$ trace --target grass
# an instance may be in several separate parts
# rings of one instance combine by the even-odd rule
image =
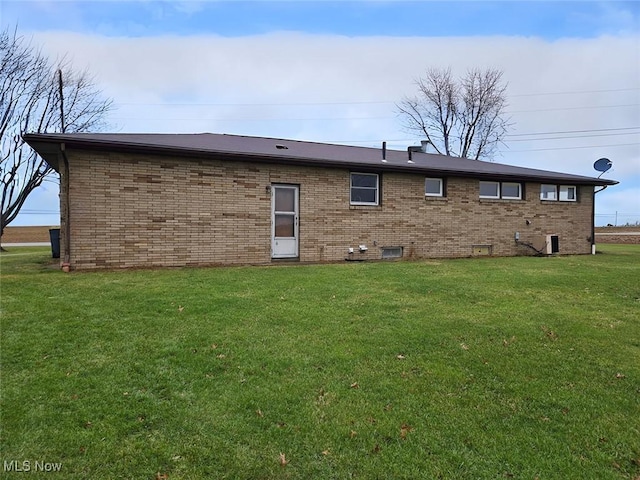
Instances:
[[[28,461],[33,474],[37,461],[63,464],[59,473],[47,473],[46,478],[198,479],[203,478],[264,479],[278,478],[639,479],[640,468],[640,245],[609,246],[596,256],[494,258],[412,262],[79,273],[63,274],[51,264],[47,249],[21,248],[1,255],[1,390],[0,477],[24,479],[25,473],[8,472],[10,461]]]

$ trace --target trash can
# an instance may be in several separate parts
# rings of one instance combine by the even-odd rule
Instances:
[[[52,258],[60,258],[60,228],[54,228],[50,229],[49,228],[51,246],[52,252]]]

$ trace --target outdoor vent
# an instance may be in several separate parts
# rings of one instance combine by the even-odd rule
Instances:
[[[547,235],[546,238],[546,253],[549,254],[554,254],[559,253],[559,236],[557,235]]]
[[[472,255],[475,256],[488,256],[492,255],[493,246],[489,244],[475,244],[477,245],[472,245]]]
[[[401,258],[403,253],[403,247],[383,247],[382,250],[382,259],[386,259]]]
[[[289,148],[285,145],[281,144],[276,144],[276,148],[279,149],[287,149]]]

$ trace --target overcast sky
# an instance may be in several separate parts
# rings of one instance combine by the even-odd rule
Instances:
[[[522,1],[409,2],[389,0],[355,1],[130,1],[0,0],[0,19],[2,26],[19,24],[19,30],[55,59],[67,55],[77,69],[88,69],[106,96],[113,98],[116,109],[109,115],[110,131],[162,133],[228,133],[380,147],[382,140],[395,150],[419,143],[419,138],[404,131],[395,104],[415,92],[414,82],[428,67],[450,67],[457,76],[474,67],[502,69],[508,86],[509,114],[514,125],[495,162],[593,176],[593,162],[602,157],[610,158],[614,168],[603,175],[621,182],[597,195],[596,224],[640,222],[640,2]],[[34,193],[14,225],[58,224],[58,187],[50,182]]]

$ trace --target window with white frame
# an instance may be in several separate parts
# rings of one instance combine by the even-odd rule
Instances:
[[[572,185],[559,185],[543,184],[541,187],[540,200],[554,201],[577,202],[577,187]]]
[[[379,174],[361,173],[350,173],[350,205],[379,205]]]
[[[576,187],[574,186],[561,185],[559,189],[559,201],[577,201],[576,194]]]
[[[522,184],[518,182],[508,182],[486,181],[479,181],[479,196],[483,199],[495,199],[518,200],[522,199]]]
[[[479,181],[479,188],[480,198],[485,198],[500,199],[500,182],[486,181]]]
[[[520,183],[503,182],[501,185],[501,198],[506,199],[518,199],[518,200],[522,198],[522,187]]]
[[[543,200],[553,201],[557,200],[557,186],[549,184],[542,184],[540,192],[540,199]]]
[[[425,195],[433,197],[444,197],[444,192],[443,179],[441,178],[425,178]]]

